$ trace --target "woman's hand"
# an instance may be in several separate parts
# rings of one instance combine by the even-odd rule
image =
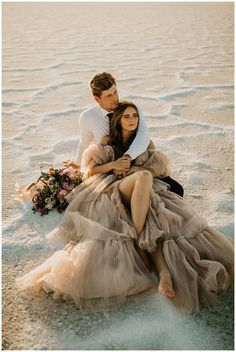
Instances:
[[[66,167],[71,167],[75,169],[79,169],[80,167],[80,165],[76,163],[72,160],[67,160],[63,162],[63,165]]]
[[[113,164],[113,169],[116,170],[128,171],[130,168],[130,162],[131,162],[129,157],[126,157],[124,156],[120,158],[114,161],[113,160],[112,166]]]
[[[113,174],[118,178],[125,178],[123,177],[127,176],[127,172],[122,170],[113,170]]]

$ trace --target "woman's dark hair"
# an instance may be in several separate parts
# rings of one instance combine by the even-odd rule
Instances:
[[[128,140],[124,143],[122,137],[122,130],[120,121],[123,114],[125,110],[129,107],[130,107],[134,108],[137,113],[139,119],[139,115],[138,110],[135,104],[134,104],[130,101],[121,101],[118,105],[116,109],[114,111],[112,116],[110,120],[109,143],[112,147],[114,151],[116,159],[120,157],[127,151],[129,147],[132,143],[136,135],[138,128],[139,122],[136,129],[133,133]]]

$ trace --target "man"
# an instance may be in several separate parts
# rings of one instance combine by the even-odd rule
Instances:
[[[92,143],[99,144],[103,136],[108,135],[109,133],[109,114],[118,106],[119,100],[115,78],[109,73],[106,72],[97,74],[93,77],[90,83],[90,87],[94,98],[97,104],[91,107],[82,113],[79,120],[80,136],[80,140],[77,152],[76,163],[81,164],[81,161],[84,150]],[[130,162],[135,159],[146,150],[150,142],[150,138],[147,126],[142,111],[138,108],[139,115],[140,117],[139,126],[136,137],[127,151],[126,151],[125,156]],[[169,177],[161,179],[172,187],[169,189],[183,197],[183,188],[179,183]],[[118,175],[125,175],[124,171],[121,170],[115,173]]]
[[[80,141],[77,154],[76,162],[81,163],[82,156],[85,149],[89,146],[91,142],[99,144],[103,136],[109,134],[109,113],[112,113],[114,109],[118,106],[119,100],[115,78],[109,73],[104,72],[93,77],[90,83],[90,87],[94,98],[97,103],[98,104],[88,109],[81,114],[79,123],[80,131]],[[137,134],[132,144],[125,154],[131,160],[135,159],[146,150],[149,144],[150,140],[148,129],[144,119],[143,112],[139,109],[140,122]]]

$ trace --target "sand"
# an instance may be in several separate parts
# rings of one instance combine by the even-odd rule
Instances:
[[[90,78],[98,72],[107,71],[116,76],[120,97],[130,98],[142,108],[154,143],[171,157],[174,177],[184,186],[186,199],[190,201],[198,212],[207,218],[209,223],[228,235],[233,237],[234,227],[233,151],[234,119],[233,3],[3,3],[3,108],[3,139],[2,149],[3,163],[2,186],[3,193],[2,236],[3,302],[3,349],[91,349],[218,350],[233,350],[233,291],[220,299],[215,311],[186,316],[175,313],[162,295],[158,294],[141,303],[131,303],[114,312],[83,315],[72,303],[54,302],[51,297],[43,293],[32,297],[16,291],[15,278],[34,267],[55,251],[56,247],[46,240],[46,234],[54,228],[62,215],[53,212],[44,217],[32,213],[30,202],[23,207],[15,206],[14,197],[14,183],[29,184],[39,176],[39,163],[45,161],[59,167],[64,159],[74,159],[79,139],[78,120],[81,111],[93,104],[88,85]]]

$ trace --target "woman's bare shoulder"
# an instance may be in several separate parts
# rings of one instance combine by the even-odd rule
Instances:
[[[110,136],[108,135],[104,136],[103,136],[100,142],[101,145],[104,146],[108,145],[110,138]]]

